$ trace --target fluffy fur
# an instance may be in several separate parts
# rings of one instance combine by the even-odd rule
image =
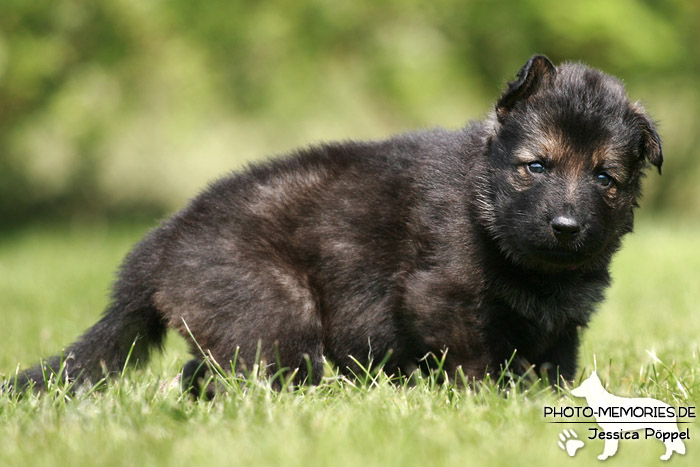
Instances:
[[[66,350],[65,377],[81,384],[121,370],[134,343],[130,361],[146,362],[150,349],[159,347],[169,326],[191,341],[191,336],[223,366],[237,355],[240,369],[261,359],[269,372],[297,370],[295,381],[319,382],[325,356],[342,371],[355,370],[355,362],[385,361],[384,371],[405,374],[425,365],[424,355],[446,353],[444,369],[451,375],[459,368],[471,379],[499,370],[517,349],[518,368],[552,369],[568,380],[575,376],[580,327],[585,326],[609,283],[608,265],[623,235],[631,231],[643,171],[648,162],[661,169],[662,155],[659,137],[642,109],[629,101],[619,80],[580,64],[566,63],[556,68],[545,56],[535,56],[523,67],[487,117],[456,131],[440,129],[407,133],[383,141],[335,143],[305,149],[218,180],[137,244],[122,264],[109,307],[100,321]],[[44,386],[41,364],[19,374],[20,385]],[[51,357],[43,364],[57,371],[60,357]],[[187,376],[197,372],[188,364]]]

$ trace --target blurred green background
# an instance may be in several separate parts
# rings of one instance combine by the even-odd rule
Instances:
[[[700,385],[697,306],[700,301],[700,45],[700,1],[696,0],[410,0],[366,1],[326,0],[0,0],[0,322],[5,330],[0,345],[0,380],[65,346],[94,321],[106,302],[105,290],[119,260],[157,218],[177,209],[209,181],[249,162],[322,140],[381,138],[408,129],[433,126],[458,127],[487,113],[508,81],[533,53],[545,53],[555,62],[582,61],[620,77],[659,123],[666,158],[662,177],[649,173],[637,230],[613,262],[614,283],[582,342],[581,376],[597,367],[615,394],[652,396],[676,404],[699,406]],[[345,464],[466,465],[465,460],[488,465],[561,465],[565,456],[556,445],[558,428],[541,422],[541,400],[495,394],[453,399],[443,392],[427,393],[387,393],[389,388],[287,399],[247,397],[222,398],[216,405],[182,404],[175,391],[161,392],[186,360],[185,342],[171,333],[165,356],[106,395],[63,405],[62,400],[0,397],[0,465],[192,465],[204,458],[210,465],[314,465]],[[621,447],[620,462],[643,466],[660,454],[660,442]],[[694,437],[685,456],[673,460],[689,466],[700,451]],[[598,439],[580,455],[591,459],[603,445]]]
[[[438,1],[398,0],[365,2],[332,0],[292,1],[211,0],[204,2],[177,0],[1,0],[0,11],[0,223],[7,228],[46,218],[69,219],[162,215],[179,207],[208,181],[249,161],[321,140],[377,138],[406,129],[438,125],[455,128],[486,113],[507,82],[532,53],[544,53],[557,63],[564,60],[583,61],[624,79],[632,99],[640,99],[659,124],[666,158],[663,177],[648,177],[643,212],[677,211],[678,215],[700,215],[700,22],[700,2],[684,0],[636,0],[568,2],[553,0]]]

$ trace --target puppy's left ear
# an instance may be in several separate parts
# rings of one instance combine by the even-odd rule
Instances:
[[[641,157],[646,159],[657,168],[660,174],[663,161],[663,156],[661,140],[656,130],[653,122],[648,116],[640,105],[635,104],[634,109],[635,115],[642,132],[642,137],[639,148]]]
[[[545,55],[534,55],[520,70],[517,74],[517,79],[509,83],[508,88],[497,102],[496,109],[497,118],[502,122],[507,113],[513,108],[518,101],[526,99],[535,93],[542,85],[552,79],[556,73],[556,69],[550,60]]]

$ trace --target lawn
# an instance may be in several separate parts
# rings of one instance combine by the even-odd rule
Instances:
[[[182,339],[170,334],[166,351],[145,369],[127,372],[126,377],[102,390],[68,398],[0,395],[0,466],[267,465],[538,465],[595,465],[604,441],[586,439],[589,425],[549,424],[542,415],[545,406],[586,405],[566,392],[558,395],[540,385],[524,384],[501,391],[487,383],[478,391],[462,389],[424,377],[411,386],[389,383],[382,375],[362,383],[338,378],[330,368],[322,385],[297,391],[272,392],[264,381],[233,381],[228,395],[210,401],[193,401],[182,395],[172,380],[187,357]],[[700,224],[682,225],[651,218],[640,221],[613,264],[614,283],[585,336],[580,360],[582,379],[595,367],[609,391],[617,395],[655,397],[676,406],[700,406],[700,318]],[[5,377],[68,344],[96,320],[105,304],[109,285],[120,259],[148,227],[141,224],[105,224],[36,226],[0,235],[0,320],[5,334],[0,346],[0,374]],[[658,440],[621,441],[619,452],[606,462],[615,465],[657,465],[664,448]],[[673,465],[698,465],[700,450],[698,423],[689,426],[691,439],[686,442],[687,454],[671,458]],[[575,428],[586,445],[571,459],[556,444],[563,428]]]

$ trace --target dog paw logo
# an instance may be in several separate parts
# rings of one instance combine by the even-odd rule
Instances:
[[[560,441],[556,444],[563,450],[571,457],[575,456],[577,451],[584,446],[584,442],[578,439],[576,432],[572,428],[571,430],[565,429],[559,434]]]
[[[687,451],[682,439],[689,439],[689,432],[687,428],[683,433],[678,427],[677,420],[670,406],[664,402],[650,398],[629,398],[617,396],[608,392],[603,386],[595,371],[577,387],[570,391],[573,396],[585,399],[593,414],[596,422],[600,428],[592,429],[595,437],[605,440],[603,453],[598,456],[598,460],[605,460],[615,454],[618,449],[619,439],[641,439],[639,431],[643,430],[644,438],[653,438],[663,442],[666,452],[659,458],[665,461],[669,459],[674,452],[683,455]]]

